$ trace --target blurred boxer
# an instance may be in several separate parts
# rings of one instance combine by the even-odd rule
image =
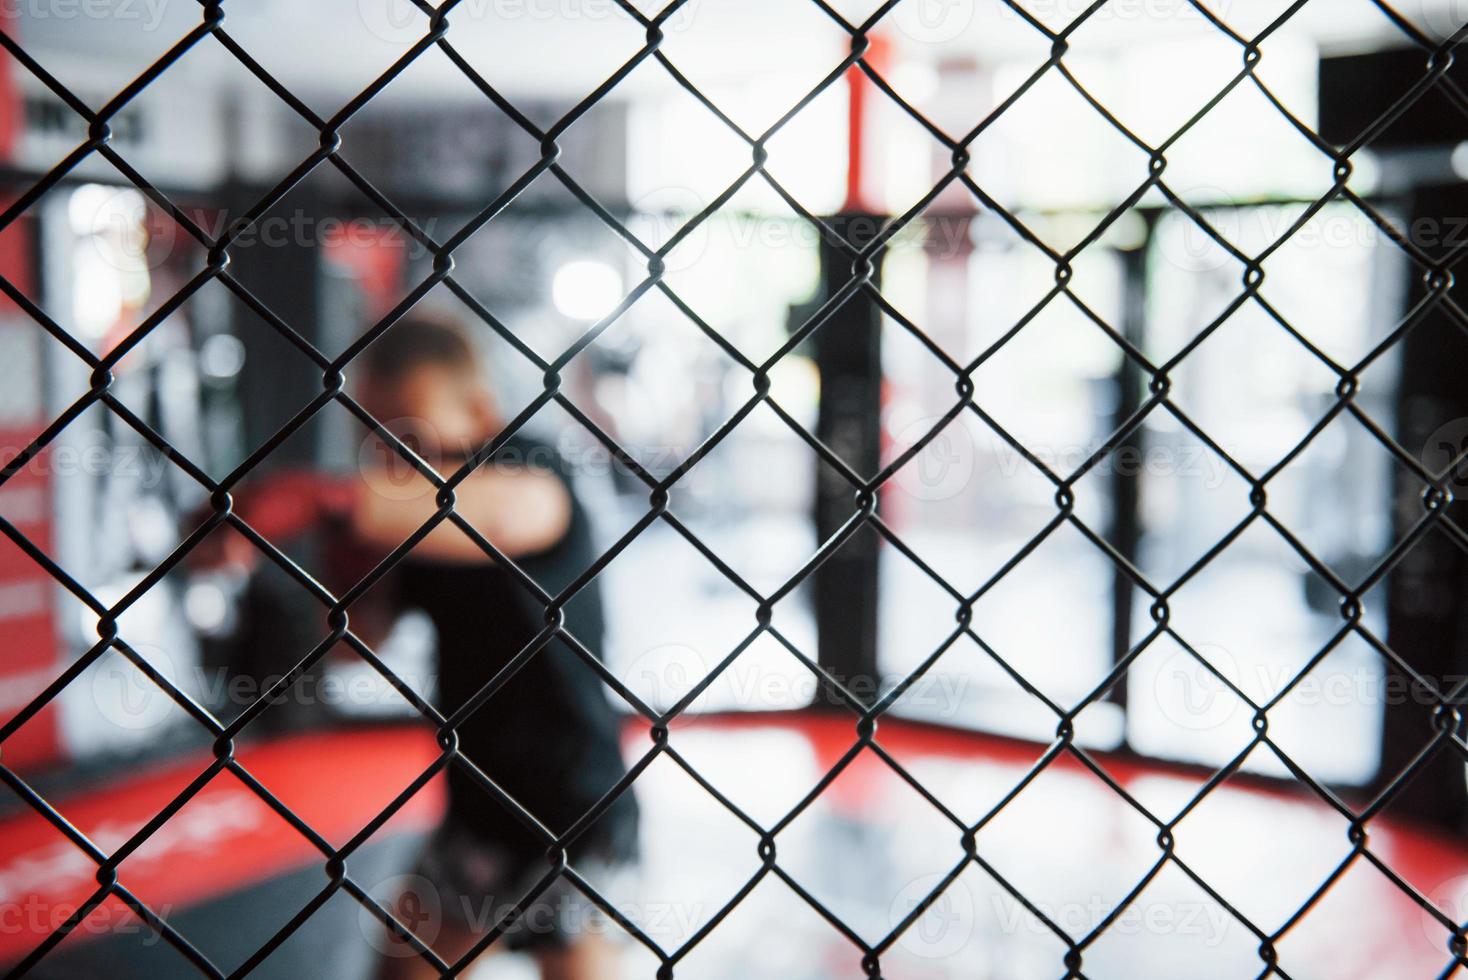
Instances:
[[[618,719],[596,674],[558,637],[533,655],[507,683],[456,728],[458,751],[548,829],[560,835],[580,819],[626,772],[618,744]],[[391,573],[349,610],[353,632],[372,644],[393,617],[414,609],[427,615],[436,631],[437,707],[450,716],[492,680],[546,625],[545,609],[519,581],[458,528],[445,521],[424,537]],[[464,328],[450,320],[412,314],[393,325],[351,364],[360,403],[446,476],[502,431],[502,422],[480,358]],[[430,901],[443,917],[431,946],[453,964],[550,872],[546,845],[456,761],[447,769],[448,811],[415,870],[436,894],[404,894],[397,900],[398,919],[411,927]],[[327,539],[329,586],[346,589],[423,526],[438,510],[436,488],[375,435],[355,475],[346,478],[299,472],[274,474],[238,493],[237,510],[268,539],[315,529]],[[596,559],[586,515],[574,495],[566,464],[551,445],[516,433],[494,456],[455,487],[455,511],[550,594],[558,594]],[[492,949],[516,948],[533,954],[546,980],[605,980],[616,976],[619,956],[595,907],[563,876],[538,896]],[[595,881],[631,867],[637,855],[638,809],[629,792],[569,845],[569,864]],[[564,606],[563,628],[593,652],[602,649],[603,610],[593,581]],[[409,945],[393,937],[383,953],[378,976],[391,979],[439,975]],[[224,552],[236,566],[259,565],[260,553],[241,537],[229,534]]]

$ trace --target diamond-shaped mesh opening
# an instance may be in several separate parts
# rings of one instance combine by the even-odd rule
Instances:
[[[875,753],[865,752],[852,759],[817,801],[790,825],[781,842],[781,864],[798,883],[805,879],[808,892],[870,944],[881,940],[893,926],[888,913],[904,883],[850,864],[847,874],[833,880],[823,873],[818,884],[812,881],[821,868],[830,866],[831,853],[862,847],[861,836],[870,831],[855,821],[843,821],[842,810],[860,807],[863,800],[879,793],[891,808],[905,847],[916,859],[913,865],[916,875],[929,876],[946,871],[953,865],[950,840],[960,832],[946,817],[906,784]],[[848,823],[846,832],[823,829]]]
[[[750,641],[758,602],[723,575],[715,565],[696,553],[692,544],[670,527],[660,526],[641,534],[608,568],[606,582],[616,646],[607,652],[607,660],[618,677],[656,711],[667,712],[691,696],[693,711],[794,707],[799,695],[795,690],[781,691],[770,685],[785,677],[792,685],[805,671],[776,643],[764,634]],[[670,586],[658,602],[642,596],[637,568],[673,563],[686,569],[686,577]],[[708,612],[694,621],[687,611],[694,606]],[[738,649],[737,659],[720,672],[714,673]]]
[[[1205,23],[1200,16],[1179,15],[1136,18],[1119,30],[1118,17],[1103,15],[1089,19],[1072,35],[1078,53],[1088,49],[1102,51],[1120,35],[1137,57],[1139,68],[1129,71],[1103,54],[1076,58],[1073,70],[1078,80],[1125,125],[1150,145],[1160,145],[1185,125],[1205,104],[1227,86],[1239,72],[1239,50],[1234,42]],[[1173,80],[1166,93],[1148,92],[1143,86],[1143,78],[1163,76]]]
[[[552,47],[574,53],[575,69],[549,85],[556,98],[539,100],[516,97],[510,99],[531,124],[547,130],[559,124],[568,105],[581,103],[610,79],[620,80],[625,67],[637,60],[645,45],[645,30],[622,4],[590,4],[565,8],[483,4],[460,6],[457,13],[468,29],[461,35],[447,38],[461,62],[492,87],[508,92],[517,77],[516,68]]]
[[[974,162],[968,167],[979,185],[1009,208],[1048,200],[1054,188],[1064,188],[1064,203],[1082,206],[1123,199],[1146,179],[1148,155],[1092,106],[1081,93],[1055,70],[1046,72],[983,131],[969,146]],[[1054,118],[1055,126],[1044,134],[1021,134],[1014,129],[1021,115],[1031,113]],[[1063,251],[1077,242],[1079,235],[1046,241],[1052,247]],[[997,148],[1018,145],[1026,148],[1019,159]]]
[[[809,303],[817,288],[819,230],[778,196],[768,202],[759,182],[745,182],[717,211],[685,233],[683,229],[715,201],[673,204],[675,210],[657,224],[668,229],[660,244],[656,235],[647,242],[665,252],[665,286],[704,323],[744,357],[758,365],[776,353],[788,341],[787,324],[798,326],[802,315],[815,312],[800,304]],[[740,281],[754,279],[769,286],[757,299],[763,307],[757,317],[740,317],[733,311]],[[771,385],[779,385],[782,371],[793,371],[803,357],[799,348],[773,365]],[[745,379],[736,374],[730,390],[747,399],[750,390]],[[670,250],[668,244],[679,233],[684,235]],[[792,412],[800,405],[782,402]],[[781,401],[781,392],[774,388],[772,395]]]
[[[1094,821],[1081,818],[1086,799],[1099,799],[1113,791],[1093,775],[1062,764],[1046,768],[981,828],[977,836],[978,854],[1009,884],[1036,904],[1050,921],[1076,941],[1085,937],[1142,879],[1158,859],[1155,826],[1134,809],[1110,811],[1107,820]],[[1012,841],[1028,832],[1026,826],[1038,820],[1048,821],[1061,844],[1041,862],[1015,862]],[[1098,845],[1103,839],[1117,858],[1105,866],[1087,865],[1066,855],[1073,848],[1076,854]],[[1046,801],[1069,799],[1069,805],[1058,809]]]
[[[922,417],[905,424],[895,407],[889,425],[894,431],[889,451],[906,453],[918,446],[922,447],[894,472],[886,486],[884,520],[893,528],[903,546],[934,573],[893,568],[904,579],[920,574],[938,590],[971,594],[977,591],[1055,519],[1055,485],[1043,472],[971,412],[965,412],[943,425],[940,417]],[[981,500],[995,516],[958,534],[952,526],[955,515],[967,516]],[[915,563],[909,558],[898,558],[895,544],[890,563],[897,567]],[[956,606],[949,602],[943,616],[950,619]]]
[[[1238,309],[1200,344],[1178,367],[1176,388],[1170,395],[1172,402],[1237,462],[1257,474],[1268,470],[1302,442],[1327,409],[1334,404],[1337,378],[1324,363],[1304,349],[1259,306],[1249,303]],[[1257,356],[1262,369],[1227,387],[1217,381],[1219,365]]]
[[[287,867],[319,857],[320,852],[243,784],[223,773],[155,829],[118,867],[119,879],[147,906],[161,909],[188,901],[188,889],[170,883],[160,869],[187,860],[189,854],[211,849],[211,838],[233,840],[235,859],[244,866],[264,860],[277,859]],[[207,946],[200,951],[234,969],[285,924],[295,910],[280,907],[268,915],[257,917],[244,927],[248,932],[248,940],[237,943],[225,941],[212,950]],[[275,840],[288,840],[290,844],[272,852],[268,849]]]
[[[228,36],[265,71],[287,84],[292,95],[322,118],[332,118],[348,100],[341,95],[343,87],[352,95],[369,87],[400,59],[429,31],[428,18],[412,3],[389,0],[379,4],[354,5],[348,0],[328,0],[287,32],[268,18],[238,17],[223,24]],[[317,58],[343,62],[344,74],[329,79],[316,69]],[[313,57],[302,57],[307,50],[315,53]]]
[[[1063,477],[1069,477],[1104,440],[1107,421],[1094,381],[1110,376],[1116,369],[1124,351],[1068,302],[1051,301],[973,374],[976,403],[1025,448],[1041,458],[1057,460],[1050,467]],[[1056,351],[1063,351],[1063,361],[1056,363]]]
[[[781,587],[809,561],[820,543],[795,515],[809,500],[814,487],[795,484],[749,486],[752,495],[764,505],[742,524],[720,519],[718,487],[727,486],[727,479],[754,479],[759,466],[776,466],[775,459],[798,460],[804,465],[797,468],[817,470],[817,478],[839,486],[846,482],[842,473],[818,457],[815,451],[788,428],[771,407],[759,403],[675,485],[670,509],[724,561],[765,595]]]
[[[756,97],[742,102],[729,118],[750,136],[761,136],[820,84],[841,62],[846,46],[842,30],[813,4],[781,12],[776,20],[781,31],[802,38],[800,58],[789,58],[790,49],[781,43],[769,44],[749,59],[710,43],[732,19],[748,15],[734,0],[715,0],[684,12],[684,23],[669,35],[663,54],[697,89],[708,91],[711,98],[733,86],[751,86]]]
[[[1233,905],[1242,917],[1267,932],[1280,928],[1351,853],[1346,819],[1325,806],[1290,809],[1273,809],[1239,820],[1239,796],[1227,782],[1209,794],[1177,824],[1177,858]],[[1275,887],[1266,894],[1247,888],[1246,880],[1265,866],[1273,869]],[[1260,832],[1268,825],[1269,833]]]
[[[1172,864],[1168,864],[1158,874],[1086,952],[1087,970],[1106,976],[1128,963],[1144,960],[1151,969],[1185,972],[1200,959],[1223,971],[1250,973],[1258,971],[1257,938],[1222,905]]]
[[[1353,329],[1340,318],[1348,302],[1362,302],[1361,279],[1369,274],[1378,256],[1385,256],[1385,264],[1405,263],[1405,255],[1365,214],[1341,204],[1325,208],[1281,244],[1269,258],[1269,276],[1260,294],[1268,305],[1267,311],[1302,335],[1323,354],[1345,365],[1357,364],[1387,339],[1389,329],[1396,325],[1389,321]],[[1263,236],[1282,236],[1299,222],[1297,217],[1270,209],[1259,212]],[[1312,309],[1302,299],[1301,292],[1312,292],[1329,282],[1335,299]],[[1306,287],[1305,267],[1316,269],[1315,276]],[[1256,253],[1253,243],[1243,246],[1246,252]]]
[[[1245,749],[1255,737],[1250,723],[1255,712],[1238,692],[1242,689],[1240,670],[1233,658],[1222,648],[1212,644],[1186,645],[1165,634],[1147,646],[1132,664],[1128,672],[1129,697],[1147,708],[1131,713],[1129,737],[1134,744],[1151,747],[1152,752],[1167,744],[1179,757],[1203,760],[1219,757],[1232,758]]]
[[[1098,476],[1138,477],[1147,512],[1145,525],[1152,538],[1137,559],[1138,568],[1154,582],[1169,583],[1177,579],[1250,515],[1249,484],[1227,460],[1169,414],[1158,411],[1142,426],[1140,443],[1116,450]]]
[[[1270,511],[1288,526],[1299,542],[1337,577],[1353,588],[1359,586],[1394,547],[1396,534],[1385,522],[1367,524],[1341,532],[1329,533],[1308,512],[1317,506],[1306,501],[1314,492],[1304,490],[1305,474],[1338,473],[1345,469],[1373,475],[1372,483],[1378,486],[1389,485],[1399,464],[1353,417],[1343,417],[1329,424],[1296,456],[1270,480],[1270,496],[1279,498]]]
[[[1245,83],[1231,89],[1223,99],[1169,148],[1165,181],[1183,200],[1199,204],[1221,199],[1245,203],[1261,194],[1264,188],[1280,185],[1299,192],[1299,197],[1313,199],[1328,192],[1331,182],[1327,158],[1276,110],[1270,101],[1254,84]],[[1248,133],[1248,140],[1232,138],[1223,144],[1217,138],[1223,133]],[[1298,84],[1307,85],[1314,80],[1303,79]],[[1297,205],[1292,208],[1297,214],[1304,206]]]
[[[738,731],[742,743],[778,753],[787,764],[774,773],[758,772],[742,763],[737,753],[728,752],[728,732],[717,721],[691,714],[678,732],[676,748],[679,756],[732,804],[762,827],[773,827],[792,812],[835,760],[828,749],[780,727],[751,721]],[[748,648],[757,657],[761,655],[761,645],[759,640]],[[842,738],[850,729],[843,725]]]
[[[1352,633],[1335,645],[1307,670],[1281,668],[1268,712],[1271,741],[1316,778],[1334,784],[1363,783],[1371,776],[1358,761],[1368,754],[1366,747],[1381,736],[1373,708],[1402,698],[1420,704],[1425,729],[1433,704],[1427,691],[1410,694],[1405,684],[1397,693],[1390,693],[1386,679],[1387,661],[1360,636]],[[1322,752],[1314,732],[1331,732],[1330,743],[1343,749],[1339,752]],[[1264,759],[1277,774],[1285,771],[1278,759]]]
[[[680,949],[760,871],[757,832],[735,816],[719,800],[705,791],[673,760],[665,756],[652,764],[639,779],[638,787],[649,813],[644,831],[649,841],[660,841],[655,851],[650,848],[648,872],[668,882],[668,893],[661,899],[624,884],[620,894],[608,888],[608,899],[621,906],[643,911],[638,923],[664,950]],[[690,861],[690,856],[715,850],[728,858],[715,870]]]
[[[194,63],[188,69],[181,63],[149,84],[167,88],[186,85],[185,79],[201,58],[207,59],[207,33],[199,30],[198,11],[155,8],[151,11],[95,8],[84,17],[41,16],[26,24],[26,43],[34,47],[33,59],[92,110],[99,110],[141,78],[146,79],[152,67],[183,52],[183,61]],[[83,59],[42,55],[67,29],[90,28],[88,33],[97,39],[96,57]]]
[[[1113,575],[1109,560],[1075,528],[1065,524],[1051,533],[1017,565],[1009,569],[974,605],[974,630],[1019,672],[1050,697],[1066,705],[1098,684],[1109,665],[1104,608],[1092,602],[1078,609],[1069,603],[1064,617],[1055,605],[1039,624],[1028,618],[1022,621],[1015,613],[1020,607],[1042,608],[1055,601],[1049,585],[1062,576],[1077,595],[1102,595]]]
[[[1279,946],[1282,968],[1287,969],[1290,963],[1308,960],[1328,964],[1341,962],[1329,948],[1330,927],[1342,928],[1344,914],[1343,904],[1354,898],[1368,898],[1387,910],[1406,909],[1399,903],[1412,900],[1368,861],[1362,859],[1353,863],[1322,898],[1315,913],[1283,939]],[[1435,957],[1446,965],[1451,959],[1449,943],[1452,933],[1446,926],[1429,917],[1417,928],[1407,927],[1404,931],[1406,938],[1401,947],[1381,949],[1381,969],[1398,972],[1412,969],[1411,963],[1420,953],[1428,963]],[[1417,916],[1404,912],[1411,921]]]
[[[109,896],[88,911],[58,948],[58,956],[76,952],[85,958],[93,948],[86,944],[87,936],[116,935],[120,940],[120,947],[130,959],[135,959],[146,969],[162,973],[174,970],[193,970],[198,960],[192,960],[171,944],[162,940],[158,932],[135,911],[134,907],[120,898]],[[73,910],[84,905],[80,902],[75,906],[66,906],[64,911],[57,909],[58,925],[72,919]],[[93,968],[104,971],[107,967],[106,961],[93,961]]]

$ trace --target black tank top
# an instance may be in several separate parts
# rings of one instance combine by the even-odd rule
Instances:
[[[601,678],[559,637],[535,653],[507,683],[458,726],[459,750],[557,835],[579,819],[626,771],[618,745],[619,722]],[[398,576],[401,607],[423,609],[437,629],[438,706],[447,716],[460,708],[523,650],[545,625],[545,606],[508,571],[494,564],[454,564],[408,560]],[[450,816],[466,828],[508,846],[544,847],[470,774],[456,763],[449,767]],[[589,567],[597,557],[586,515],[574,498],[568,532],[550,550],[517,560],[518,566],[552,596],[557,595]],[[565,604],[564,629],[599,658],[603,643],[603,611],[595,579]],[[509,440],[489,465],[527,465],[554,472],[571,488],[564,461],[546,444],[518,436]],[[613,828],[636,815],[630,793],[572,849],[579,852],[620,835]]]

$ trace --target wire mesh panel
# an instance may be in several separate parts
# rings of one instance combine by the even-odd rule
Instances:
[[[1265,83],[1270,42],[1309,2],[1283,3],[1261,28],[1245,34],[1230,23],[1226,4],[1187,3],[1234,52],[1233,73],[1169,132],[1144,138],[1090,91],[1072,64],[1084,48],[1085,29],[1118,0],[1045,15],[1020,0],[992,0],[1049,51],[985,116],[946,129],[907,102],[871,52],[884,27],[925,0],[887,0],[855,20],[824,0],[790,0],[849,37],[849,54],[820,68],[819,82],[761,129],[745,128],[695,83],[663,44],[691,0],[653,10],[616,0],[610,14],[643,33],[638,51],[557,119],[537,121],[490,82],[455,44],[454,17],[469,2],[413,0],[404,28],[417,39],[390,66],[330,117],[319,114],[230,32],[230,2],[201,2],[197,23],[98,110],[90,107],[9,32],[0,45],[70,110],[86,137],[2,211],[0,229],[14,225],[89,159],[103,158],[194,242],[206,261],[144,321],[98,354],[15,283],[0,278],[0,289],[90,373],[86,390],[0,468],[0,485],[21,475],[85,413],[99,409],[134,433],[209,498],[209,516],[124,594],[103,600],[2,513],[0,531],[96,618],[93,644],[0,726],[0,748],[102,658],[120,655],[158,687],[212,742],[214,760],[149,821],[121,840],[93,841],[0,755],[0,779],[96,869],[91,896],[12,968],[17,976],[38,967],[102,904],[118,900],[205,976],[227,974],[128,886],[125,864],[214,780],[231,773],[315,849],[327,883],[228,976],[251,974],[336,896],[347,895],[444,975],[460,974],[552,886],[568,881],[658,961],[657,977],[679,976],[681,963],[763,882],[779,880],[853,945],[853,975],[884,976],[884,958],[966,872],[978,866],[1060,943],[1054,975],[1084,977],[1090,952],[1160,874],[1181,872],[1257,942],[1257,976],[1301,975],[1277,946],[1354,866],[1373,865],[1441,927],[1443,977],[1468,966],[1468,927],[1410,883],[1373,847],[1372,822],[1436,759],[1468,760],[1461,710],[1468,680],[1425,676],[1414,668],[1419,651],[1391,646],[1362,601],[1429,536],[1468,548],[1454,494],[1468,468],[1468,444],[1449,444],[1427,464],[1374,417],[1363,376],[1431,316],[1468,330],[1453,288],[1468,242],[1406,232],[1353,184],[1359,155],[1431,94],[1462,130],[1468,96],[1449,73],[1468,26],[1456,25],[1435,40],[1385,0],[1372,0],[1373,11],[1419,54],[1419,73],[1343,143],[1327,141]],[[236,750],[265,712],[343,643],[384,679],[437,732],[438,758],[340,845],[309,823],[252,773]],[[178,309],[213,283],[225,289],[314,367],[316,394],[221,479],[154,428],[116,392],[118,365]],[[219,718],[130,643],[123,617],[224,525],[245,538],[310,600],[314,647],[232,719]],[[372,432],[438,490],[434,515],[346,590],[331,590],[241,515],[233,495],[245,479],[330,406],[348,411],[362,433]],[[196,47],[220,47],[316,135],[317,147],[224,227],[209,228],[136,170],[116,140],[131,105]],[[468,775],[541,842],[547,857],[539,879],[459,961],[447,962],[353,872],[354,857],[432,780],[451,769]],[[485,687],[447,715],[386,663],[353,626],[359,602],[423,540],[444,526],[465,534],[544,609],[540,633]],[[427,261],[426,274],[365,331],[331,356],[238,278],[231,260],[259,220],[316,171],[334,171],[376,207]],[[564,641],[631,712],[647,736],[627,774],[566,832],[554,832],[459,750],[457,730],[554,640]],[[570,847],[660,760],[682,769],[756,838],[757,871],[681,945],[663,945],[610,901],[568,856]],[[493,440],[451,472],[441,472],[359,403],[347,386],[359,357],[434,290],[449,289],[499,337],[535,382],[533,396]],[[456,510],[456,490],[475,470],[500,458],[517,431],[550,409],[568,415],[632,478],[645,500],[635,521],[564,589],[550,592]],[[457,229],[431,229],[355,167],[347,125],[421,57],[443,56],[536,147],[522,172]],[[672,703],[652,705],[572,635],[566,608],[645,533],[672,534],[703,556],[755,609],[743,639]],[[755,644],[774,642],[799,661],[850,722],[849,748],[783,817],[759,820],[718,789],[681,751],[674,722]],[[781,837],[850,767],[876,759],[921,796],[951,833],[951,860],[886,934],[874,940],[849,924],[782,865]],[[690,454],[661,466],[626,448],[564,391],[563,372],[641,300],[656,295],[676,305],[742,375],[742,405]],[[640,256],[640,279],[567,347],[542,355],[482,304],[454,260],[474,235],[497,221],[539,180],[559,184],[583,219],[601,224]],[[1267,754],[1348,823],[1350,852],[1281,925],[1257,924],[1177,852],[1178,825],[1256,753]],[[654,244],[561,160],[569,131],[641,70],[662,73],[732,138],[735,179]],[[1041,710],[1054,735],[1030,770],[976,821],[957,814],[882,744],[882,719],[960,643],[974,643]],[[984,832],[1022,792],[1058,761],[1087,769],[1155,831],[1155,858],[1123,897],[1083,930],[1051,916],[995,865]],[[739,573],[677,513],[676,493],[694,470],[754,412],[769,412],[814,454],[845,509],[785,581],[768,588]],[[1253,738],[1172,816],[1157,815],[1077,740],[1077,716],[1115,693],[1132,665],[1164,643],[1248,706]],[[748,184],[766,187],[817,234],[829,256],[828,291],[771,351],[755,358],[696,313],[669,283],[669,258]],[[1041,480],[1051,500],[1044,525],[977,585],[958,587],[906,542],[880,505],[885,489],[956,420],[983,426]],[[850,457],[850,445],[821,439],[779,400],[772,378],[783,363],[856,302],[874,307],[899,334],[942,364],[948,376],[943,411],[876,464]],[[1076,698],[1054,699],[987,638],[979,604],[1034,551],[1059,532],[1082,537],[1145,603],[1143,625]],[[1340,616],[1327,643],[1268,699],[1256,699],[1194,644],[1173,598],[1242,538],[1267,531],[1327,586]],[[902,213],[870,222],[815,213],[768,169],[770,143],[854,70],[947,158],[945,169]],[[879,284],[884,256],[954,194],[1044,257],[1049,282],[1042,295],[978,351],[952,351],[890,301]],[[942,640],[896,683],[864,691],[775,623],[776,611],[858,535],[873,535],[912,564],[943,599]],[[1345,642],[1362,642],[1423,693],[1419,744],[1365,803],[1348,802],[1301,766],[1272,735],[1271,713],[1317,664]],[[1073,307],[1115,344],[1136,391],[1107,437],[1075,459],[1042,454],[999,421],[976,378],[1052,304]],[[1026,95],[1042,85],[1064,86],[1127,147],[1136,169],[1114,173],[1129,189],[1059,248],[986,187],[977,165],[985,135],[1026,110]],[[1316,422],[1268,466],[1246,464],[1180,405],[1174,382],[1225,322],[1242,308],[1264,314],[1285,340],[1331,378],[1335,394]],[[1421,283],[1409,312],[1377,341],[1346,359],[1319,344],[1265,297],[1271,260],[1324,210],[1349,208],[1394,245]],[[1193,558],[1157,573],[1086,516],[1085,480],[1161,419],[1221,459],[1241,512]],[[1261,96],[1271,114],[1313,146],[1329,189],[1290,215],[1263,245],[1241,246],[1212,211],[1169,185],[1169,155],[1237,89]],[[1233,281],[1226,306],[1163,357],[1090,307],[1071,286],[1077,265],[1140,206],[1149,204],[1225,255]],[[1352,418],[1405,471],[1416,494],[1406,533],[1379,559],[1345,577],[1313,551],[1271,504],[1276,478],[1339,418]]]

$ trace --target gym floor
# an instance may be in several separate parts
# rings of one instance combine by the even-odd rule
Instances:
[[[1107,917],[1160,859],[1156,827],[1077,761],[1061,754],[977,834],[978,855],[1033,905],[1029,910],[984,870],[971,863],[880,960],[887,978],[1019,980],[1062,976],[1065,945],[1034,912],[1078,939]],[[235,967],[325,886],[317,852],[233,777],[224,773],[121,867],[121,879],[226,971]],[[959,831],[875,754],[864,751],[777,837],[779,866],[805,891],[875,944],[916,907],[963,858]],[[1353,854],[1346,820],[1322,802],[1231,780],[1218,787],[1175,826],[1175,853],[1238,911],[1267,934],[1282,927]],[[675,949],[707,924],[761,868],[756,836],[665,756],[652,763],[636,783],[644,808],[644,860],[637,876],[592,881],[618,909],[665,949]],[[1445,969],[1447,935],[1363,856],[1347,864],[1334,885],[1277,943],[1280,972],[1294,978],[1432,977]],[[242,764],[333,844],[343,843],[435,756],[431,737],[417,729],[388,727],[296,736],[241,749]],[[1084,953],[1080,971],[1089,978],[1258,976],[1263,970],[1257,935],[1169,862]],[[779,821],[852,746],[853,727],[839,716],[793,714],[692,719],[673,728],[671,744],[720,791],[765,827]],[[675,976],[713,980],[767,976],[804,980],[863,976],[858,949],[785,883],[768,874],[676,969]],[[1038,747],[892,721],[877,732],[880,745],[963,821],[976,822],[1015,786],[1043,753]],[[67,909],[96,887],[85,860],[37,817],[16,809],[0,820],[0,889],[32,914],[5,932],[0,961],[14,961],[42,940],[48,914]],[[191,976],[192,968],[110,900],[43,960],[35,975]],[[147,773],[57,793],[61,812],[96,840],[120,842],[210,763],[206,752],[161,762]],[[1451,910],[1468,905],[1468,844],[1394,823],[1389,812],[1373,824],[1368,848],[1413,886]],[[336,894],[260,968],[259,976],[297,976],[324,955],[352,974],[370,965],[377,929],[346,895]],[[432,784],[347,863],[350,874],[374,895],[392,890],[442,803]],[[1197,775],[1109,759],[1104,767],[1135,801],[1166,822],[1172,820],[1204,781]],[[657,960],[629,941],[626,976],[653,976]],[[512,957],[498,957],[475,973],[510,978],[526,967]],[[652,744],[634,730],[626,740],[630,758]]]

